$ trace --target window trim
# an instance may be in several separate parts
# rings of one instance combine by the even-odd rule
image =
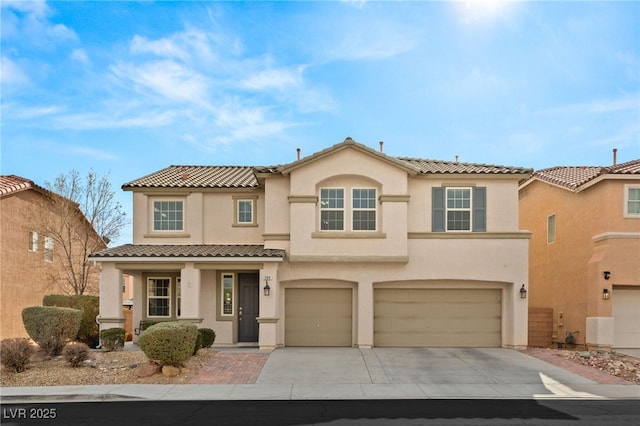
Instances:
[[[554,244],[557,239],[557,217],[555,213],[553,213],[547,216],[547,244]]]
[[[347,228],[345,224],[347,214],[346,213],[346,204],[345,193],[347,192],[345,187],[321,187],[319,190],[318,204],[319,202],[318,228],[320,232],[345,232]],[[322,190],[342,190],[342,208],[336,208],[326,207],[326,208],[322,206]],[[329,212],[333,211],[338,212],[342,212],[342,229],[324,229],[323,226],[322,214],[324,211]]]
[[[39,235],[37,231],[30,231],[29,234],[29,242],[28,251],[33,252],[38,252],[39,240]]]
[[[633,189],[640,189],[640,185],[636,184],[626,184],[622,187],[624,187],[624,193],[623,197],[624,201],[623,210],[623,217],[626,218],[636,219],[640,219],[640,214],[633,213],[629,213],[629,202],[630,202],[629,198],[630,190]]]
[[[232,318],[235,314],[236,297],[235,284],[236,279],[234,273],[221,273],[220,277],[220,316],[224,318]],[[231,278],[231,284],[230,288],[231,292],[231,310],[229,313],[225,313],[225,278]]]
[[[146,318],[160,318],[164,319],[168,318],[172,318],[172,285],[173,281],[171,276],[148,276],[146,283],[147,283],[146,290]],[[166,299],[169,301],[168,306],[168,315],[150,315],[149,309],[150,309],[150,299]],[[152,280],[168,280],[168,296],[150,296],[150,284]]]
[[[373,187],[351,187],[351,210],[350,215],[351,221],[350,225],[350,230],[354,232],[378,232],[378,199],[377,188]],[[374,191],[374,208],[356,208],[354,205],[355,200],[354,193],[355,190],[370,190]],[[374,229],[354,229],[354,213],[363,211],[365,212],[370,211],[374,211]]]
[[[186,229],[186,201],[182,198],[163,198],[150,199],[151,203],[150,222],[150,226],[151,232],[161,234],[169,234],[184,233]],[[181,211],[182,213],[182,229],[156,229],[155,210],[156,212],[156,203],[162,203],[165,202],[171,202],[180,203],[182,207]]]
[[[234,218],[232,226],[237,227],[254,227],[258,226],[257,219],[257,201],[258,197],[256,196],[249,197],[245,196],[233,196],[234,212]],[[251,206],[251,222],[240,222],[240,203],[249,202]]]
[[[54,237],[46,236],[44,238],[44,261],[49,263],[53,263],[54,262],[54,258],[55,242],[53,238]]]

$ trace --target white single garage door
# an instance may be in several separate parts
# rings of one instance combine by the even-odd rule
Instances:
[[[636,349],[640,348],[640,287],[636,289],[627,289],[614,287],[612,293],[612,313],[614,320],[614,343],[613,348],[620,349]]]
[[[285,346],[330,347],[352,347],[352,289],[318,288],[286,288],[285,293]]]
[[[374,321],[374,346],[384,347],[500,347],[502,342],[501,335],[501,315],[502,309],[501,290],[497,289],[375,289]]]

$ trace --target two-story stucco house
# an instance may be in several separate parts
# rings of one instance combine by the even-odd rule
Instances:
[[[265,349],[287,346],[523,347],[527,345],[527,300],[520,292],[528,287],[528,244],[531,233],[518,229],[518,183],[531,175],[531,169],[393,157],[349,139],[289,164],[271,167],[171,166],[123,185],[123,190],[133,192],[133,243],[93,254],[92,258],[101,264],[101,328],[122,326],[120,277],[124,272],[134,277],[134,325],[144,319],[191,321],[217,331],[216,344],[254,343]]]
[[[530,249],[530,307],[535,308],[551,308],[553,317],[549,340],[564,342],[570,332],[575,343],[638,353],[640,349],[640,159],[618,164],[614,161],[613,166],[554,167],[537,171],[520,189],[520,224],[533,233]]]

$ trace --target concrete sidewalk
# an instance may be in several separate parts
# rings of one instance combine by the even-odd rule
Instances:
[[[0,401],[7,403],[81,401],[158,400],[297,400],[324,399],[596,399],[640,399],[640,386],[630,384],[613,384],[588,378],[515,350],[492,348],[486,349],[464,348],[382,348],[368,349],[346,348],[284,348],[268,353],[245,349],[219,349],[231,360],[234,354],[261,353],[267,357],[253,384],[120,385],[35,387],[1,388]]]

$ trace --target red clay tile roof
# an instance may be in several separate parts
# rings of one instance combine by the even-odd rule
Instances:
[[[241,257],[284,258],[285,254],[285,250],[273,249],[265,249],[263,245],[234,245],[214,244],[210,245],[206,244],[196,245],[156,245],[134,244],[127,244],[107,249],[91,254],[90,258],[143,258],[172,257],[176,258],[191,257],[200,257],[204,258],[211,257],[236,258]]]
[[[597,166],[560,166],[539,170],[532,175],[532,179],[536,179],[573,190],[576,190],[600,176],[610,174],[615,174],[640,175],[640,159],[607,167]]]
[[[35,188],[36,186],[33,181],[14,175],[2,175],[0,178],[0,195],[7,195],[13,193],[22,191],[28,189]]]

